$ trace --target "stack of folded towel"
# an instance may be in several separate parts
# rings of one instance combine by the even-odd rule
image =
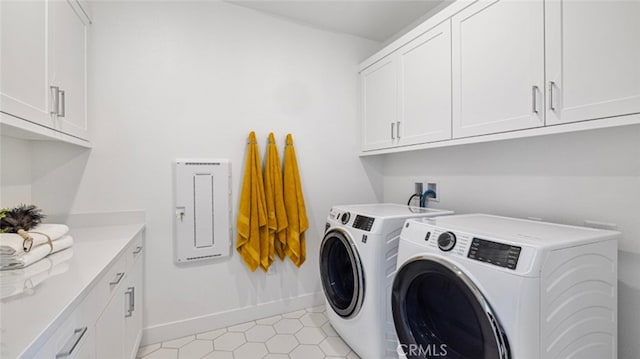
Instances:
[[[48,256],[41,260],[26,268],[21,268],[12,270],[0,271],[0,299],[5,299],[15,297],[16,299],[33,294],[35,289],[39,284],[52,277],[67,272],[69,268],[68,260],[73,257],[73,250],[69,249]]]
[[[26,267],[44,258],[51,254],[73,246],[73,238],[68,234],[69,230],[68,226],[60,224],[40,224],[27,232],[33,239],[31,250],[25,251],[23,246],[24,238],[18,234],[14,233],[0,233],[0,270],[4,270],[22,268]]]

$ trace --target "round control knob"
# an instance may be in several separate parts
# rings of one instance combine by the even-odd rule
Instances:
[[[456,241],[456,237],[454,233],[450,232],[443,232],[438,238],[438,247],[443,251],[450,251],[455,247]]]
[[[350,218],[350,213],[348,212],[346,212],[342,214],[341,219],[342,224],[347,224]]]

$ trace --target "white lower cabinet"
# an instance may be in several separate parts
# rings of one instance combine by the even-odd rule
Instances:
[[[87,359],[95,359],[95,333],[90,331],[87,333],[85,333],[85,337],[83,342],[79,343],[74,349],[76,354],[67,358]],[[65,358],[63,355],[60,359]]]
[[[137,353],[137,349],[142,338],[142,331],[143,317],[142,304],[144,299],[143,282],[143,261],[141,255],[143,246],[141,244],[134,244],[130,253],[133,260],[133,265],[130,272],[124,294],[125,294],[125,334],[123,352],[123,358],[129,358],[134,359]]]
[[[139,234],[107,270],[88,294],[47,341],[35,357],[46,359],[88,359],[101,358],[108,359],[135,358],[142,335],[143,271],[143,243],[142,234]]]
[[[95,359],[95,354],[94,346],[95,334],[93,326],[86,317],[81,316],[82,309],[76,309],[56,331],[52,337],[47,341],[35,357],[37,358],[74,359]],[[81,306],[87,304],[83,303]]]
[[[96,350],[96,358],[123,358],[124,324],[124,296],[122,288],[111,299],[103,313],[95,324],[96,340],[95,346]]]
[[[142,334],[142,301],[143,297],[142,274],[143,267],[142,254],[143,244],[139,238],[128,248],[125,254],[125,261],[126,273],[119,279],[115,293],[98,319],[95,325],[96,341],[95,340],[96,358],[110,359],[115,358],[135,358]]]

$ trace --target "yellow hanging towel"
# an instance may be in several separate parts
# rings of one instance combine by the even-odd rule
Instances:
[[[306,253],[305,232],[309,227],[303,195],[295,151],[293,145],[293,140],[291,134],[287,134],[284,158],[284,173],[283,177],[284,187],[284,201],[288,219],[287,240],[285,251],[286,255],[291,259],[296,266],[300,267],[304,262],[306,258]]]
[[[284,260],[285,254],[284,250],[286,243],[286,229],[288,225],[287,217],[284,202],[283,187],[281,171],[281,165],[275,140],[273,133],[269,133],[267,152],[265,160],[264,179],[265,195],[266,199],[269,235],[269,264],[273,263],[274,255],[274,250],[280,259]]]
[[[259,155],[255,133],[252,131],[249,136],[249,139],[245,169],[237,221],[238,234],[236,248],[252,272],[258,267],[261,263],[261,248],[262,244],[267,242],[267,221],[264,190],[261,169],[261,163]]]

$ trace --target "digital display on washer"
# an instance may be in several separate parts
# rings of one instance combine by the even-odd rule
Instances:
[[[498,243],[478,238],[473,238],[468,255],[469,258],[488,263],[507,268],[512,269],[516,268],[519,257],[521,251],[521,247]]]
[[[374,218],[358,215],[357,215],[353,223],[353,227],[357,229],[365,230],[366,231],[370,231],[374,222]]]

